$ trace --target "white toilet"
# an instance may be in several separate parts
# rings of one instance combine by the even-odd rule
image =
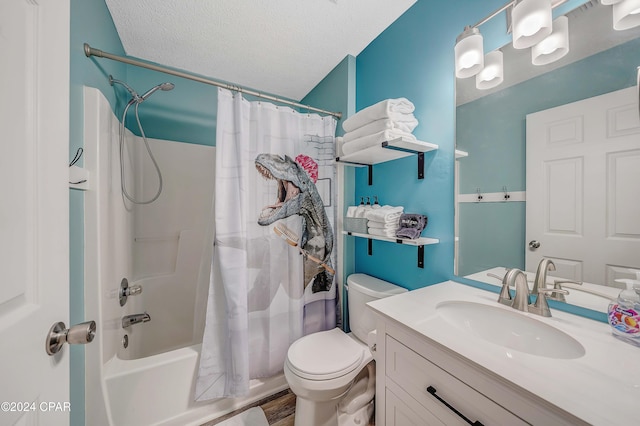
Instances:
[[[366,425],[372,413],[375,393],[375,369],[372,352],[367,344],[368,339],[371,345],[375,343],[375,319],[366,304],[371,301],[406,292],[407,290],[385,281],[363,274],[354,274],[347,277],[348,291],[349,323],[352,333],[346,334],[338,328],[308,335],[296,340],[289,348],[284,367],[285,376],[292,391],[297,396],[295,419],[295,426],[310,425],[319,426]]]

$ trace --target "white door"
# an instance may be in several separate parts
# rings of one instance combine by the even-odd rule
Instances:
[[[636,87],[626,89],[527,115],[527,167],[526,242],[537,241],[541,244],[537,250],[527,247],[526,270],[533,271],[542,257],[551,258],[558,269],[552,275],[599,284],[612,285],[615,278],[631,276],[626,268],[640,268],[640,124]]]
[[[69,0],[0,0],[0,140],[0,368],[0,425],[69,425],[69,373],[69,348],[54,356],[48,356],[45,350],[46,335],[54,322],[63,321],[68,325],[69,275],[69,187],[68,182],[69,88]]]

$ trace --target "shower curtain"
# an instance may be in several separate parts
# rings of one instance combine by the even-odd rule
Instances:
[[[195,397],[199,401],[222,397],[242,396],[249,392],[249,379],[270,377],[282,371],[287,351],[291,343],[302,335],[339,326],[338,294],[332,267],[335,263],[333,222],[335,214],[333,200],[335,176],[335,119],[296,111],[264,102],[249,102],[240,95],[220,88],[219,93],[216,137],[215,216],[215,241],[205,327]]]

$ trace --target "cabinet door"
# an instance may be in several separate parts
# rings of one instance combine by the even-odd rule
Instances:
[[[448,426],[423,407],[391,381],[388,381],[388,386],[385,390],[385,414],[385,424],[391,426]]]
[[[448,425],[468,425],[463,416],[471,422],[478,421],[486,425],[526,425],[527,423],[498,404],[456,378],[440,367],[434,364],[401,343],[387,335],[386,340],[386,359],[385,364],[388,383],[392,381],[397,384],[430,412]],[[437,391],[435,396],[426,390],[431,386]]]

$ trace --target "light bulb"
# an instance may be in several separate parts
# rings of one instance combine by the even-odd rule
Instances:
[[[553,32],[547,37],[539,43],[532,47],[531,51],[532,59],[532,63],[535,65],[545,65],[560,59],[566,55],[569,51],[568,17],[564,16],[560,16],[553,21]]]
[[[456,77],[461,78],[466,78],[476,75],[484,66],[483,40],[482,36],[477,28],[466,27],[464,31],[458,38],[454,49],[455,53],[455,63]]]
[[[485,67],[476,76],[476,88],[482,90],[490,89],[499,85],[503,82],[504,77],[503,62],[503,53],[498,50],[491,52],[485,56],[484,61]]]
[[[551,0],[522,0],[515,5],[512,10],[513,34],[513,47],[517,49],[521,49],[530,47],[538,43],[550,34],[552,30],[552,9]]]
[[[617,30],[624,30],[636,27],[636,26],[640,25],[640,0],[623,0],[613,5],[613,27]]]

